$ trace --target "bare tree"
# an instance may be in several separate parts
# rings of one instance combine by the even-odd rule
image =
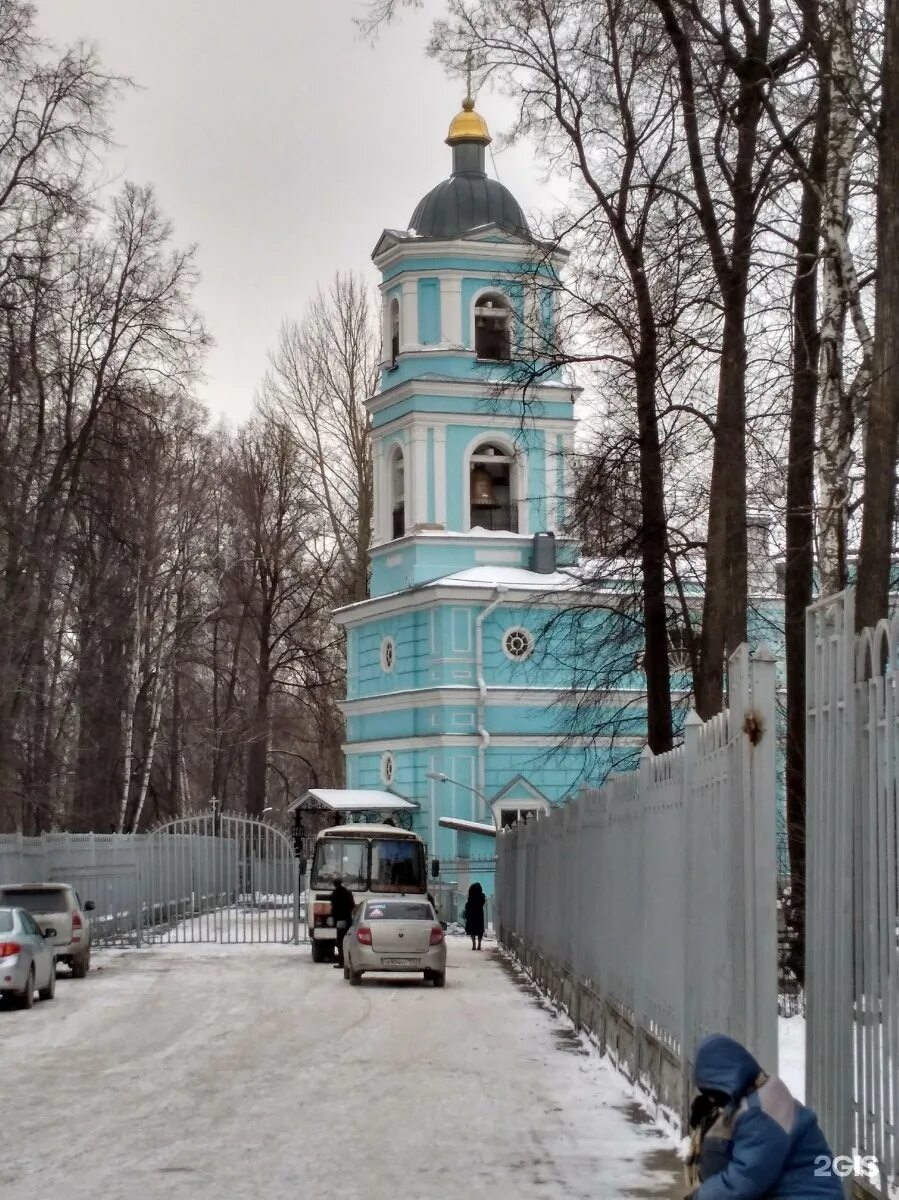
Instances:
[[[254,668],[253,698],[250,705],[246,797],[248,811],[260,816],[266,804],[272,720],[271,699],[278,688],[301,694],[315,679],[313,665],[322,651],[322,620],[327,614],[327,598],[323,583],[329,564],[323,566],[310,549],[320,534],[306,464],[291,430],[269,418],[260,418],[241,434],[235,475],[246,565],[247,610],[253,639],[248,645]]]
[[[358,601],[367,597],[368,555],[371,540],[373,491],[370,427],[365,401],[377,391],[380,359],[380,333],[372,313],[368,292],[360,277],[338,274],[327,292],[319,291],[300,322],[284,322],[263,388],[264,404],[289,424],[308,463],[327,518],[327,555],[335,551],[334,592],[336,602]]]

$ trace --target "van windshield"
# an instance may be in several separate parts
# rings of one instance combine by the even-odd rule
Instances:
[[[350,891],[366,889],[368,872],[368,846],[365,841],[346,838],[326,838],[317,843],[314,854],[311,883],[312,888],[332,888],[339,878]]]
[[[372,842],[371,891],[380,893],[401,892],[426,892],[426,875],[422,847],[418,842],[398,839],[377,839]]]

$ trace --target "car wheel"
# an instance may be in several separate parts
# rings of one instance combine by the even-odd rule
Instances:
[[[446,980],[445,972],[434,972],[431,977],[435,988],[441,988],[445,986]]]
[[[345,965],[343,971],[343,975],[344,979],[350,979],[350,971],[349,967]]]
[[[35,973],[33,965],[29,971],[25,989],[18,997],[18,1006],[23,1009],[28,1009],[32,1008],[34,1003],[35,981]]]
[[[83,955],[72,958],[72,977],[80,979],[85,978],[88,973],[90,965],[90,947]]]
[[[56,963],[54,959],[51,965],[51,971],[47,986],[39,990],[39,998],[43,1001],[54,999],[56,987]]]
[[[349,981],[352,986],[360,986],[362,979],[362,972],[355,971],[350,968],[349,971]]]

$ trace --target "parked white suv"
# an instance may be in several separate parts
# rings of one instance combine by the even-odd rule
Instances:
[[[38,923],[43,933],[49,928],[56,931],[52,941],[56,960],[69,966],[75,978],[84,978],[89,970],[91,946],[91,928],[88,913],[94,910],[94,904],[90,901],[83,905],[78,895],[70,885],[56,883],[31,883],[0,886],[0,907],[16,907],[26,909]]]

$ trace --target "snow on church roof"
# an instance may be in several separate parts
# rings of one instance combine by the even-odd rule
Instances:
[[[430,587],[447,586],[467,587],[472,586],[502,586],[512,589],[520,589],[531,591],[536,589],[556,591],[578,587],[578,581],[570,573],[557,571],[549,574],[535,572],[524,568],[496,566],[481,566],[466,569],[430,582],[426,586]]]

